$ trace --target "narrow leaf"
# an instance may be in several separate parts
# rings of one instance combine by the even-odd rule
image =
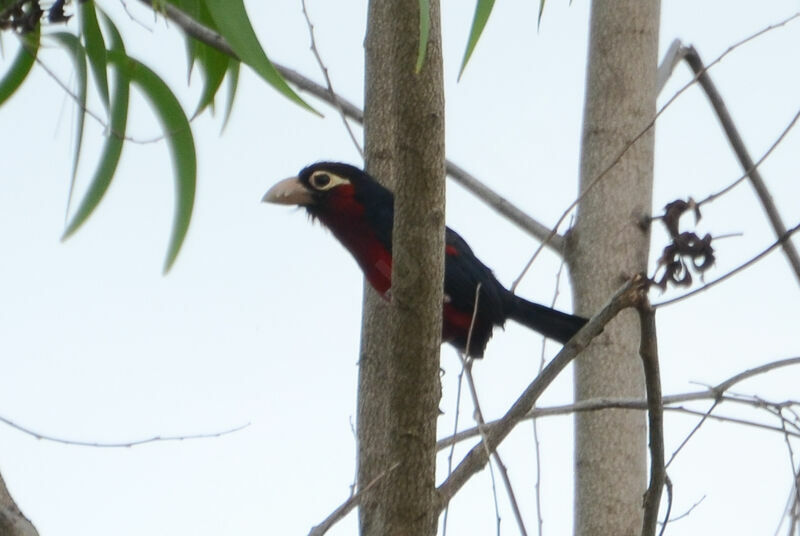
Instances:
[[[194,65],[198,63],[202,74],[204,87],[196,109],[192,117],[196,117],[208,107],[212,105],[227,71],[229,62],[234,60],[227,55],[187,35],[186,42],[188,57],[188,74],[190,79]],[[169,0],[171,4],[190,16],[195,20],[212,29],[217,30],[214,22],[204,2],[199,0]]]
[[[419,73],[424,64],[429,36],[430,28],[430,4],[429,0],[419,0],[419,16],[420,20],[419,29],[419,46],[418,55],[414,72]]]
[[[541,22],[543,14],[543,12],[545,4],[545,0],[540,0],[539,7],[539,11],[537,19],[537,30],[540,29]]]
[[[77,100],[78,112],[76,124],[75,145],[75,150],[66,211],[69,214],[80,157],[83,135],[86,114],[87,82],[88,77],[86,52],[78,37],[68,32],[58,32],[50,35],[59,42],[70,55],[75,66],[77,77]]]
[[[240,62],[233,60],[229,62],[228,75],[228,91],[224,116],[223,119],[222,130],[224,130],[227,124],[231,114],[238,86],[238,82],[240,69]]]
[[[98,21],[94,0],[78,1],[78,12],[81,25],[81,30],[94,79],[101,99],[106,109],[109,110],[109,94],[107,72],[106,45]]]
[[[204,85],[197,108],[193,115],[195,117],[204,111],[208,106],[213,104],[216,95],[228,70],[229,62],[236,61],[223,54],[205,45],[197,47],[197,53],[198,61],[200,65],[204,80]]]
[[[488,20],[494,5],[494,0],[477,0],[476,8],[465,53],[460,70],[458,78],[460,79],[483,31]]]
[[[39,47],[40,39],[40,25],[37,25],[35,30],[21,36],[21,45],[9,69],[0,81],[0,106],[21,86],[34,64]]]
[[[186,35],[185,39],[187,58],[187,84],[191,83],[191,78],[194,65],[197,57],[197,53],[196,49],[198,45],[198,41]]]
[[[193,138],[189,122],[178,100],[165,82],[148,67],[142,63],[122,53],[114,52],[109,55],[109,60],[129,77],[149,101],[163,127],[172,158],[176,182],[175,210],[172,229],[164,269],[165,274],[173,266],[187,233],[191,218],[195,194],[196,180],[196,156]]]
[[[66,240],[80,228],[94,211],[104,196],[110,184],[117,167],[122,151],[127,123],[130,86],[130,81],[126,73],[121,69],[117,68],[115,74],[115,82],[110,104],[110,123],[106,140],[100,154],[98,166],[90,182],[86,193],[72,218],[68,223],[61,240]],[[124,45],[118,32],[110,19],[104,17],[107,26],[111,34],[111,49],[113,53],[121,56],[125,55]]]
[[[243,0],[206,0],[206,5],[209,10],[219,32],[228,42],[240,59],[256,71],[264,80],[289,99],[318,115],[322,115],[309,105],[290,87],[271,62],[259,43],[245,9]]]

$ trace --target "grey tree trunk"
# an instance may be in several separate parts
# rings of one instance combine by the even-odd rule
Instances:
[[[582,143],[580,191],[591,189],[580,203],[574,229],[568,242],[568,257],[578,313],[591,316],[628,276],[647,269],[649,231],[640,222],[651,212],[654,138],[652,130],[639,139],[605,177],[592,187],[591,183],[612,161],[651,121],[656,109],[656,80],[660,0],[593,1],[591,15],[587,82]],[[619,536],[639,534],[642,524],[642,499],[646,486],[646,415],[636,411],[607,410],[576,414],[575,491],[575,534],[581,536]],[[638,353],[639,328],[636,313],[628,311],[613,321],[576,362],[575,391],[576,400],[598,397],[644,397],[643,373]]]
[[[358,395],[358,482],[361,489],[378,477],[380,481],[361,502],[359,517],[362,535],[435,535],[437,526],[435,491],[435,441],[440,391],[439,376],[444,250],[444,106],[438,0],[430,0],[430,31],[424,67],[415,74],[419,35],[419,2],[383,0],[372,0],[369,5],[366,42],[365,141],[367,170],[395,190],[391,306],[382,302],[371,289],[366,289]]]

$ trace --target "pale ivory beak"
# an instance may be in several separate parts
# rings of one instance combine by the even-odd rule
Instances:
[[[270,188],[261,199],[262,202],[278,204],[293,205],[309,205],[314,201],[310,191],[306,189],[297,177],[291,177],[280,181]]]

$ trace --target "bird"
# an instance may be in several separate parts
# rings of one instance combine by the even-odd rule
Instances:
[[[318,162],[303,168],[298,174],[274,184],[262,197],[262,202],[303,207],[312,219],[321,222],[353,256],[372,288],[387,300],[391,299],[392,234],[394,210],[394,194],[370,175],[356,166],[337,162]],[[564,345],[586,323],[587,319],[529,301],[511,292],[500,283],[489,268],[477,258],[465,240],[451,228],[445,227],[445,254],[442,341],[450,343],[461,353],[472,358],[482,358],[495,326],[503,327],[508,318]]]

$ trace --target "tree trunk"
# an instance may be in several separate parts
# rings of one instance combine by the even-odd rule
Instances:
[[[578,314],[591,315],[631,274],[647,270],[649,233],[641,222],[651,212],[654,138],[652,129],[636,142],[606,176],[593,187],[592,182],[651,121],[655,112],[659,12],[660,0],[621,0],[616,2],[594,1],[591,14],[588,67],[582,147],[580,191],[591,188],[580,203],[573,232],[569,238],[568,255]],[[642,522],[642,499],[646,486],[646,453],[647,443],[645,413],[637,411],[606,410],[576,414],[575,491],[575,534],[581,536],[622,536],[639,534]],[[639,327],[635,312],[627,311],[614,320],[576,362],[575,391],[577,400],[599,397],[644,398],[644,380],[638,352]]]
[[[438,0],[430,1],[430,31],[425,62],[419,74],[414,71],[419,43],[419,3],[372,0],[369,5],[366,42],[365,141],[367,170],[395,190],[391,305],[383,304],[370,288],[366,292],[358,393],[359,489],[380,477],[379,483],[362,500],[359,514],[361,535],[435,535],[437,526],[435,491],[435,456],[436,422],[440,397],[439,356],[443,294],[444,230],[444,106]]]
[[[29,520],[25,517],[17,506],[10,494],[1,476],[0,477],[0,536],[38,536],[38,532]]]

